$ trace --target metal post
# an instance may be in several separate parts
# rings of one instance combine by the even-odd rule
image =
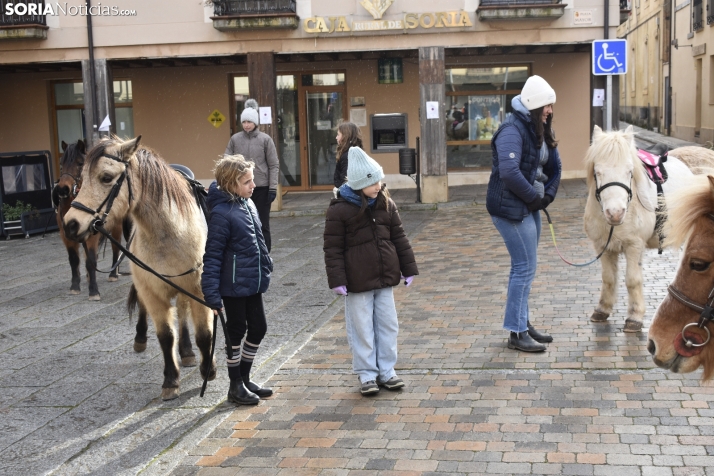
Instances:
[[[607,82],[606,83],[606,131],[612,131],[612,75],[608,74],[606,77]]]
[[[416,139],[416,185],[417,189],[416,196],[416,203],[421,203],[420,172],[420,139],[418,136]]]

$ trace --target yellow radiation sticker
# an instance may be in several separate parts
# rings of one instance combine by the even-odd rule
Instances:
[[[216,109],[208,116],[207,120],[216,128],[220,127],[224,122],[225,121],[225,117],[220,111]]]

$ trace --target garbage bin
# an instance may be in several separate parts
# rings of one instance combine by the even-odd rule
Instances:
[[[411,175],[416,173],[416,150],[413,148],[403,148],[399,150],[399,166],[400,174],[407,175]]]

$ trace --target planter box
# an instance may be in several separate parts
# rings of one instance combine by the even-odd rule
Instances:
[[[21,216],[22,231],[27,238],[31,234],[44,232],[45,230],[50,231],[59,230],[55,216],[55,208],[47,208],[30,212],[24,212]]]

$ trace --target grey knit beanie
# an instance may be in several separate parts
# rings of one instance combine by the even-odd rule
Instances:
[[[258,102],[254,99],[248,99],[245,104],[245,108],[241,114],[241,123],[245,121],[253,122],[257,126],[259,125]]]
[[[348,156],[347,185],[354,190],[360,190],[370,186],[378,182],[384,178],[384,173],[382,168],[375,160],[370,157],[359,147],[349,147]]]

